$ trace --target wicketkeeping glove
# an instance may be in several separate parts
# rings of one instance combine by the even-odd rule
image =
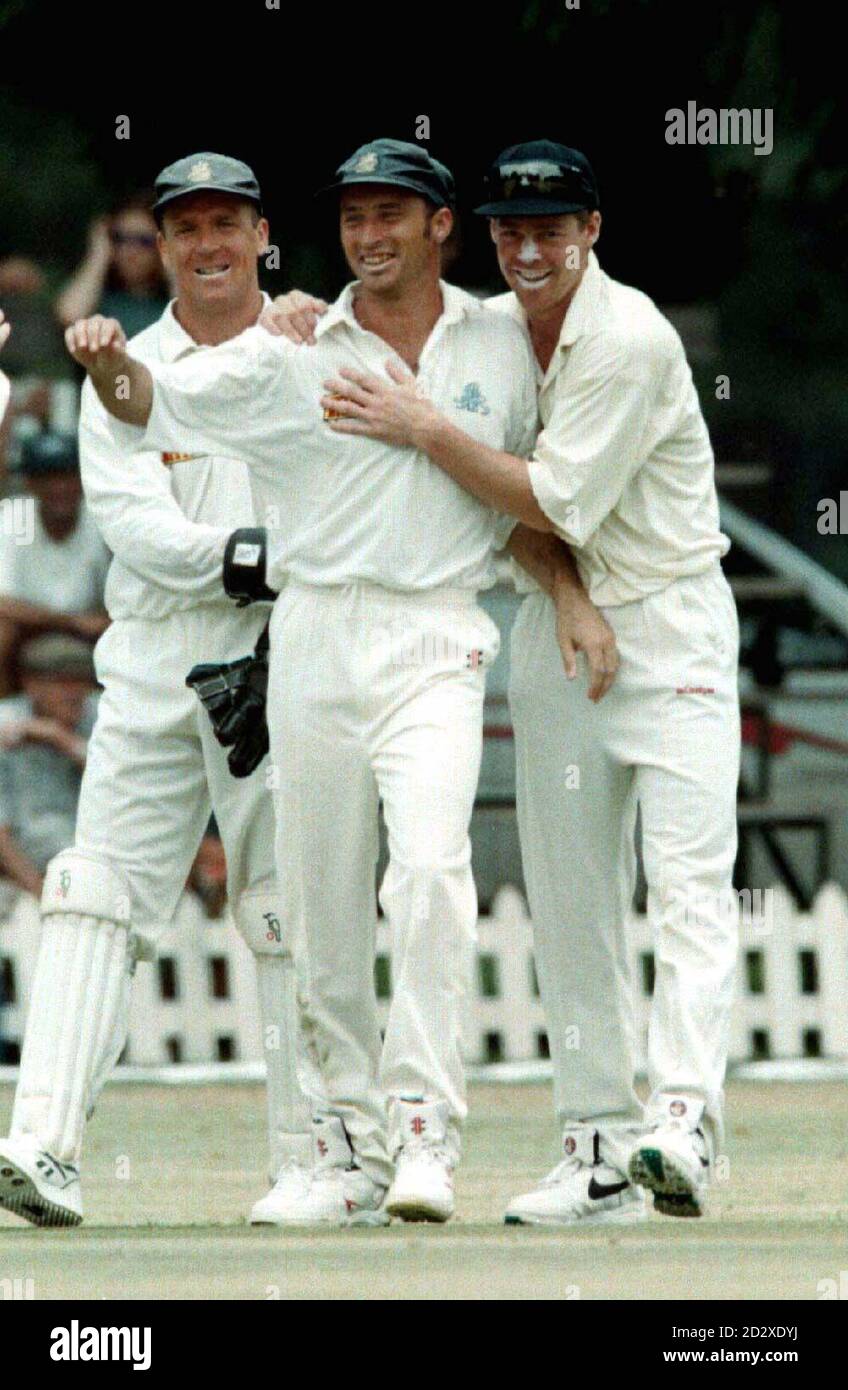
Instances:
[[[242,527],[233,532],[226,545],[223,562],[223,585],[226,593],[237,601],[237,607],[243,607],[255,601],[273,601],[278,595],[266,582],[267,555],[267,530],[263,527]]]
[[[208,663],[195,665],[186,678],[186,684],[195,690],[209,716],[215,736],[220,744],[229,749],[228,765],[233,777],[242,778],[251,774],[268,752],[269,744],[266,710],[268,671],[268,624],[266,624],[253,653],[233,662],[216,664]]]

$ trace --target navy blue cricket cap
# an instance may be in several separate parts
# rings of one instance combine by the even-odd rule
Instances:
[[[473,210],[478,214],[492,216],[523,216],[563,214],[599,208],[599,196],[595,176],[589,161],[581,151],[547,140],[539,140],[511,146],[498,156],[484,180],[485,202]]]
[[[422,146],[389,138],[381,138],[363,145],[337,168],[335,181],[318,191],[318,196],[357,184],[386,184],[405,188],[422,196],[438,207],[446,206],[452,210],[455,206],[455,186],[453,176],[448,168],[429,154]]]
[[[245,163],[229,156],[208,152],[202,152],[175,161],[160,172],[154,184],[155,200],[152,211],[159,219],[163,208],[182,196],[202,191],[211,191],[229,194],[251,201],[261,208],[261,195],[259,185],[253,170]]]
[[[76,435],[64,434],[48,430],[44,430],[26,439],[22,446],[19,471],[29,476],[43,476],[47,474],[62,472],[77,472],[79,468],[79,458]]]

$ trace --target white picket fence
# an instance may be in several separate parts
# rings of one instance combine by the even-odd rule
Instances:
[[[769,890],[769,912],[742,918],[740,969],[730,1048],[731,1061],[816,1057],[848,1059],[848,898],[837,885],[823,887],[810,913],[799,913],[783,889]],[[254,1074],[261,1061],[260,1029],[253,958],[227,919],[207,921],[195,896],[185,894],[155,964],[140,964],[136,975],[126,1062],[133,1068],[160,1068],[170,1063],[230,1063],[233,1074]],[[532,958],[531,925],[523,898],[515,888],[505,885],[496,896],[492,913],[479,921],[478,979],[465,1018],[466,1051],[470,1063],[533,1063],[547,1056],[545,1021],[536,989]],[[0,1032],[8,1042],[22,1038],[38,942],[38,909],[33,899],[21,894],[0,926],[0,954],[8,1002],[3,1011]],[[640,1048],[644,1059],[650,1001],[652,947],[645,917],[634,916],[630,923]],[[387,928],[379,923],[377,979],[383,1013],[388,1009],[391,968]]]

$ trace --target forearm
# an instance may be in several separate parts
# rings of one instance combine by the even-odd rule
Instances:
[[[120,355],[116,364],[90,372],[92,385],[103,406],[109,414],[123,423],[141,427],[146,426],[151,412],[153,397],[153,378],[148,368],[138,360],[124,353]]]
[[[586,596],[572,553],[567,544],[551,533],[543,533],[520,522],[511,533],[506,548],[519,565],[534,579],[551,599],[558,601],[569,596]]]
[[[0,830],[0,872],[25,891],[40,897],[44,878],[35,864],[19,846],[8,826],[2,826]]]
[[[55,632],[76,635],[75,615],[32,603],[22,599],[0,596],[0,619],[15,623],[34,632],[40,633]]]
[[[86,317],[95,311],[102,295],[108,266],[88,257],[73,277],[69,280],[60,292],[56,301],[55,312],[64,328],[79,319]]]
[[[416,443],[437,465],[467,491],[500,512],[516,517],[528,527],[537,532],[553,532],[552,524],[537,502],[531,486],[527,461],[482,444],[434,412],[431,420],[419,430]]]

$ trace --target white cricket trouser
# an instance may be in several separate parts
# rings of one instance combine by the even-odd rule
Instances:
[[[264,763],[247,779],[234,779],[196,693],[185,685],[185,677],[196,662],[234,660],[252,650],[268,615],[268,608],[249,611],[203,606],[156,620],[121,620],[112,624],[95,648],[96,671],[103,688],[81,788],[74,850],[57,857],[48,873],[43,906],[44,928],[12,1122],[12,1135],[31,1136],[65,1162],[79,1163],[85,1118],[122,1048],[128,1024],[129,990],[126,974],[132,963],[128,931],[154,943],[171,921],[212,810],[215,814],[226,855],[230,907],[236,925],[256,957],[267,1063],[271,1174],[291,1151],[308,1148],[309,1106],[304,1089],[318,1101],[316,1081],[300,1041],[291,938],[274,868],[274,816]],[[84,1025],[94,1014],[95,1031]]]
[[[309,1013],[329,1104],[341,1114],[362,1167],[381,1183],[391,1179],[388,1149],[397,1145],[395,1126],[387,1147],[387,1102],[404,1095],[448,1101],[451,1141],[458,1154],[460,1126],[467,1112],[460,1038],[462,1001],[470,986],[475,951],[477,904],[470,863],[469,824],[480,768],[485,673],[499,649],[498,630],[470,593],[452,590],[407,595],[363,583],[323,588],[290,583],[277,601],[272,620],[268,712],[277,814],[277,869],[287,902],[299,902]],[[382,802],[391,860],[379,893],[392,939],[392,999],[382,1052],[374,983],[378,806]]]
[[[243,892],[273,879],[273,808],[261,767],[247,779],[234,779],[227,768],[227,751],[219,745],[196,693],[185,685],[185,678],[194,663],[234,660],[251,652],[268,615],[267,610],[231,610],[205,605],[155,621],[121,619],[109,627],[95,648],[97,676],[103,686],[80,793],[75,844],[78,849],[101,854],[123,871],[131,885],[130,921],[135,929],[156,940],[170,924],[210,816],[214,810],[226,857],[229,901],[234,904]]]
[[[723,1087],[737,946],[731,887],[736,848],[736,801],[741,741],[737,686],[738,622],[729,586],[719,567],[679,581],[643,600],[603,610],[616,635],[621,663],[614,685],[597,705],[588,701],[585,666],[573,683],[566,680],[556,639],[553,605],[542,593],[526,597],[512,631],[510,700],[516,743],[518,820],[539,979],[554,1067],[556,1109],[562,1125],[586,1119],[623,1138],[643,1117],[634,1086],[632,979],[624,925],[632,900],[635,872],[634,827],[638,802],[656,967],[649,1037],[649,1118],[669,1092],[689,1094],[705,1102],[707,1121],[721,1134]]]

